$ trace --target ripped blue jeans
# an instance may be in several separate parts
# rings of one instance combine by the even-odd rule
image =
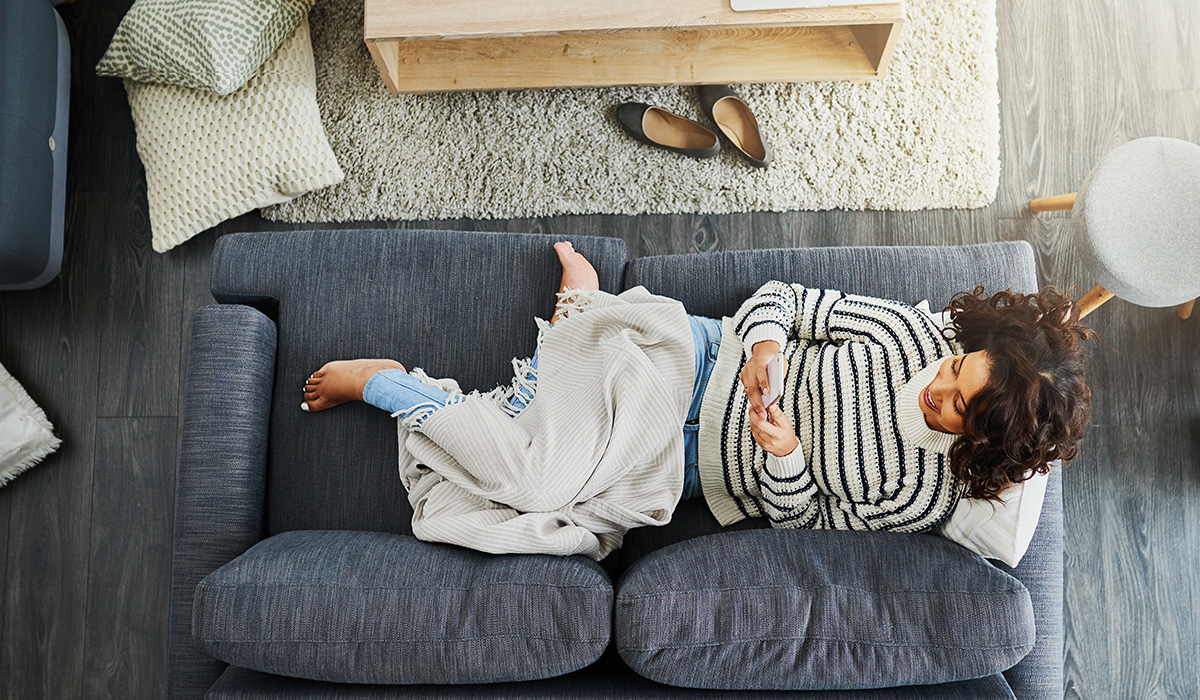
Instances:
[[[682,498],[687,499],[702,495],[698,471],[698,450],[697,443],[700,407],[712,368],[715,362],[721,339],[721,322],[715,319],[689,315],[694,344],[696,374],[687,418],[683,427],[685,459],[684,484]],[[443,407],[451,394],[425,383],[400,369],[387,369],[376,372],[366,383],[363,393],[363,400],[402,419],[418,408],[428,408],[430,403]],[[533,397],[533,392],[522,384],[508,401],[515,413],[527,406]],[[536,350],[529,364],[530,371],[526,379],[535,380],[538,357]]]

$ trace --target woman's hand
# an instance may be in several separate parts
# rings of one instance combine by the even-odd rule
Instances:
[[[751,356],[744,365],[740,373],[740,378],[752,409],[762,421],[767,419],[766,409],[763,404],[763,398],[769,387],[767,365],[781,350],[779,343],[775,341],[760,341],[754,345],[751,351]],[[782,375],[787,376],[787,362],[785,357]]]
[[[770,421],[762,419],[753,408],[749,408],[749,417],[751,433],[757,444],[769,453],[778,457],[785,457],[793,452],[799,445],[799,441],[792,426],[777,404],[773,403],[768,409]]]

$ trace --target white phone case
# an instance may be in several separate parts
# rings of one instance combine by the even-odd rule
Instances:
[[[764,401],[764,409],[772,403],[779,397],[782,392],[783,382],[783,365],[784,361],[783,352],[776,354],[767,365],[768,385],[768,393],[763,397]]]

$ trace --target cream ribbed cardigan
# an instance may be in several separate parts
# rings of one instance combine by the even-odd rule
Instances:
[[[616,296],[599,291],[576,303],[554,326],[539,333],[539,362],[534,400],[514,418],[500,406],[509,392],[462,395],[454,381],[422,379],[453,392],[452,401],[432,413],[417,411],[400,423],[400,473],[414,511],[413,532],[421,540],[445,542],[493,553],[583,554],[599,560],[621,545],[625,531],[636,526],[667,524],[681,495],[684,463],[682,426],[686,418],[694,380],[693,340],[683,304],[636,287]]]

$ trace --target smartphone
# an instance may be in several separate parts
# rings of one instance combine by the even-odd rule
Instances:
[[[784,375],[784,354],[781,352],[775,355],[769,362],[767,366],[768,385],[768,393],[763,396],[763,405],[765,409],[777,400],[782,392]]]

